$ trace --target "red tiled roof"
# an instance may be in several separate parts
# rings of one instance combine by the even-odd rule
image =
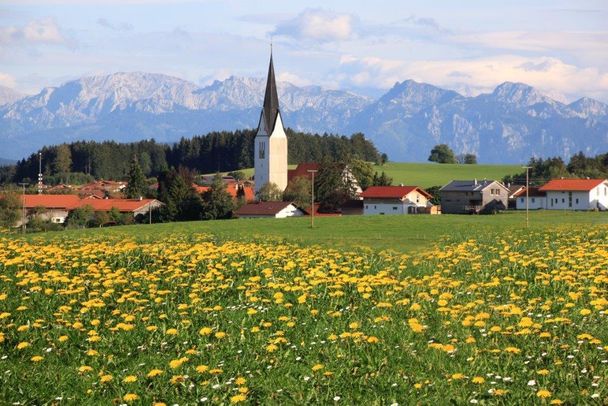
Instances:
[[[33,195],[24,195],[24,202],[27,209],[38,207],[44,207],[48,209],[59,209],[72,210],[79,207],[90,206],[96,211],[109,211],[114,207],[123,212],[131,212],[146,206],[148,204],[155,201],[155,199],[104,199],[86,198],[82,199],[76,195],[68,195],[35,194]]]
[[[196,193],[201,194],[205,192],[210,189],[210,186],[201,186],[194,183],[193,182],[192,187],[196,192]]]
[[[553,179],[538,189],[541,191],[589,191],[602,183],[606,181],[606,179]]]
[[[155,199],[103,199],[89,199],[81,201],[81,206],[91,206],[94,211],[109,211],[113,208],[117,209],[121,212],[132,212],[145,207],[149,204],[155,201]]]
[[[268,202],[263,202],[249,203],[244,205],[235,212],[238,215],[275,215],[288,206],[293,203],[289,202],[282,202],[270,201]]]
[[[305,177],[310,179],[312,175],[307,170],[319,170],[320,166],[318,163],[309,162],[311,163],[301,163],[294,169],[288,170],[288,182],[297,177]]]
[[[546,196],[546,192],[542,191],[540,191],[538,187],[530,187],[529,190],[529,194],[528,192],[529,197],[542,197]],[[513,195],[515,197],[525,197],[526,195],[526,189],[525,187],[521,190],[520,190]]]
[[[432,197],[431,195],[422,189],[416,186],[371,186],[364,191],[361,195],[364,198],[402,198],[413,191],[417,191],[428,198]]]
[[[63,209],[70,210],[79,207],[81,200],[78,196],[68,194],[60,195],[40,194],[26,195],[24,197],[24,204],[26,208],[44,207],[50,209]]]

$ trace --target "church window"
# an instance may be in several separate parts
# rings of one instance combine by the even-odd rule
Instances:
[[[261,141],[259,143],[259,159],[265,159],[265,142]]]

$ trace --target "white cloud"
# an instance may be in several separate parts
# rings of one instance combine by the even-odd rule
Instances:
[[[274,31],[272,35],[284,36],[294,38],[300,40],[312,40],[322,42],[339,41],[352,39],[356,36],[357,20],[353,15],[342,13],[337,13],[320,9],[306,9],[294,18],[279,24]]]
[[[467,95],[474,95],[491,91],[499,84],[506,81],[526,83],[552,95],[563,95],[570,101],[584,95],[608,101],[608,74],[595,67],[577,67],[552,57],[527,57],[512,55],[472,59],[439,60],[427,61],[423,60],[410,62],[369,57],[365,58],[358,58],[351,56],[343,56],[340,62],[341,66],[337,79],[345,85],[381,87],[388,88],[398,81],[412,79],[455,90]]]
[[[15,78],[12,76],[8,74],[0,72],[0,86],[6,86],[4,87],[14,88],[16,84]]]
[[[312,83],[308,80],[299,76],[293,72],[283,71],[284,72],[280,72],[277,76],[277,80],[281,82],[287,82],[297,86],[308,86]]]
[[[11,26],[0,27],[0,44],[14,45],[25,42],[26,43],[36,43],[57,44],[64,43],[65,39],[55,21],[51,18],[34,20],[21,27]]]

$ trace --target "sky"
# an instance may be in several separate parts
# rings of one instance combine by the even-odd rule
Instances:
[[[36,94],[44,87],[58,85],[84,76],[135,71],[162,73],[186,79],[202,86],[232,76],[265,77],[271,41],[277,77],[297,85],[315,85],[378,96],[398,82],[411,79],[454,90],[468,96],[491,92],[494,87],[506,81],[526,83],[561,101],[570,102],[585,95],[608,103],[608,0],[526,0],[492,1],[484,0],[364,1],[352,0],[294,1],[202,0],[198,1],[156,0],[0,0],[0,84],[27,94]]]

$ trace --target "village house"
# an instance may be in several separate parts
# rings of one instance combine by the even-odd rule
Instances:
[[[133,217],[142,216],[147,215],[149,210],[154,210],[161,207],[163,203],[155,199],[111,199],[81,198],[76,195],[67,194],[59,195],[35,194],[27,194],[22,197],[26,216],[25,222],[34,215],[43,220],[58,224],[64,224],[71,211],[81,207],[90,206],[94,212],[108,212],[115,209],[122,213],[132,213]],[[17,225],[22,225],[24,220],[20,219]]]
[[[445,214],[467,214],[490,213],[505,210],[508,206],[508,196],[509,192],[508,188],[498,181],[492,180],[484,180],[480,181],[476,180],[455,180],[444,186],[439,191],[441,202],[441,211]]]
[[[526,210],[527,207],[529,210],[546,209],[546,192],[540,191],[538,187],[530,187],[527,195],[525,186],[523,189],[516,192],[514,196],[515,202],[515,209],[520,210]],[[526,206],[526,197],[528,199],[528,203]]]
[[[556,179],[550,181],[538,189],[546,194],[546,208],[550,210],[608,210],[608,180],[604,179]]]
[[[508,208],[511,209],[516,209],[516,199],[517,195],[523,190],[524,192],[526,188],[524,185],[514,185],[508,184],[506,185],[509,191],[508,198]]]
[[[266,202],[257,202],[245,204],[234,213],[238,218],[276,218],[299,217],[305,214],[302,210],[290,202],[274,201],[268,201]]]
[[[363,198],[363,215],[369,215],[378,214],[382,215],[403,214],[430,213],[433,205],[430,203],[431,195],[422,189],[416,186],[371,186],[364,191],[361,195]]]

